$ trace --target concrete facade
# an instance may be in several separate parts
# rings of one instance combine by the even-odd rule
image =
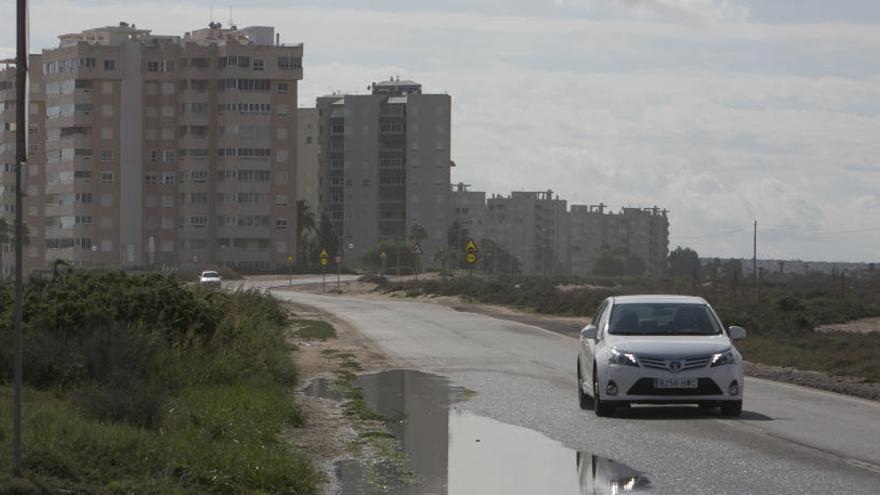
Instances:
[[[318,113],[316,108],[301,108],[297,110],[298,128],[297,151],[297,199],[305,201],[306,205],[310,207],[312,211],[317,213],[318,209],[319,187],[319,156]]]
[[[125,23],[114,26],[60,36],[60,46],[32,58],[32,77],[44,78],[37,95],[46,99],[40,114],[46,125],[35,132],[45,149],[45,157],[32,159],[34,198],[41,197],[44,210],[34,203],[34,227],[40,218],[45,222],[36,239],[33,266],[45,266],[60,258],[77,265],[103,265],[157,268],[215,264],[250,270],[268,270],[285,264],[296,243],[297,151],[297,83],[302,77],[302,45],[280,45],[271,27],[224,29],[217,23],[181,36],[159,36]]]
[[[588,275],[592,273],[594,264],[604,249],[621,255],[626,263],[636,257],[645,264],[645,275],[652,277],[663,276],[667,262],[669,225],[667,211],[656,208],[623,208],[616,214],[607,209],[606,204],[598,205],[572,205],[570,214],[571,220],[571,273],[578,275]]]
[[[520,261],[522,274],[547,275],[569,273],[569,249],[570,223],[566,201],[553,196],[553,192],[548,190],[539,192],[513,192],[508,196],[494,195],[487,200],[487,215],[485,236],[502,246],[514,255]]]
[[[408,239],[414,225],[422,225],[428,237],[423,242],[424,263],[430,263],[430,258],[438,247],[445,243],[449,208],[451,98],[444,94],[423,94],[421,85],[411,81],[391,80],[372,84],[370,95],[332,95],[317,98],[320,131],[321,211],[328,216],[345,249],[346,258],[355,264],[365,253],[385,241]]]

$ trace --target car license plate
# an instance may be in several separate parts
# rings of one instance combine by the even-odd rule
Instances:
[[[654,378],[654,389],[697,389],[697,379],[664,378]]]

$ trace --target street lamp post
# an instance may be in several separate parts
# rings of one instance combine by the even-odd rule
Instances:
[[[16,146],[15,191],[15,238],[14,327],[15,331],[14,344],[14,377],[13,472],[19,475],[21,466],[21,428],[22,376],[22,325],[23,307],[22,292],[23,266],[22,262],[23,234],[23,199],[22,186],[24,167],[27,162],[28,104],[28,94],[27,73],[28,69],[27,0],[17,0],[16,21],[17,44],[16,75]]]

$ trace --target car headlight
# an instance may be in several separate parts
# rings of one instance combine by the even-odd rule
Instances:
[[[711,361],[711,367],[733,364],[736,362],[734,354],[732,350],[729,350],[713,354]]]
[[[608,363],[611,365],[625,365],[630,366],[639,367],[638,361],[634,354],[626,352],[620,351],[612,347],[609,351],[609,359]]]

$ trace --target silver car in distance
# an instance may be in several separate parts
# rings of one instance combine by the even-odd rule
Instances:
[[[597,416],[612,416],[615,408],[638,404],[696,404],[703,408],[720,407],[723,416],[741,415],[743,395],[743,369],[741,356],[733,344],[733,340],[746,337],[745,329],[735,326],[725,329],[716,313],[704,299],[696,297],[663,295],[614,296],[606,299],[595,313],[592,322],[581,331],[577,369],[579,405],[583,409],[593,408]]]

